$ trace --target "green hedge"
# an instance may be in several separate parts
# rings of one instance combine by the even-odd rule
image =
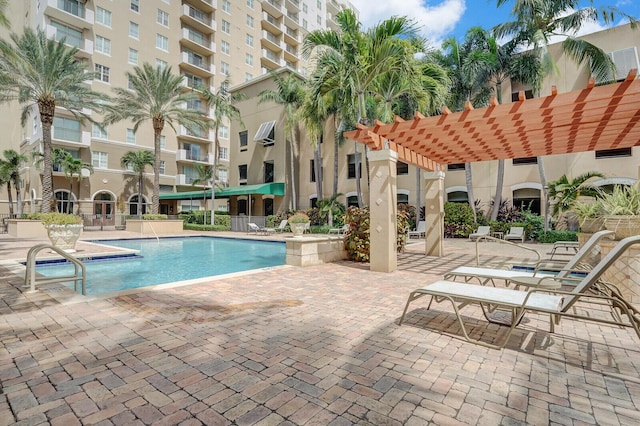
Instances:
[[[563,231],[549,230],[549,231],[541,233],[538,238],[540,243],[553,243],[559,241],[578,241],[577,232],[573,231]]]
[[[199,209],[198,211],[179,213],[178,218],[186,224],[193,224],[204,225],[205,211]],[[217,212],[216,210],[215,215],[214,225],[218,226],[222,226],[228,228],[225,230],[230,230],[230,217],[227,212]],[[211,219],[211,211],[207,209],[207,225],[209,226]]]
[[[187,230],[202,231],[229,231],[230,227],[225,226],[221,225],[205,225],[189,223],[184,223],[183,228],[183,229]]]

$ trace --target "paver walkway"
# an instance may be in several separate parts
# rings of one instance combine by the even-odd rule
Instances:
[[[22,293],[20,278],[0,266],[0,424],[59,425],[90,424],[328,425],[521,424],[640,424],[640,343],[632,331],[564,319],[550,336],[547,318],[531,315],[504,350],[496,351],[462,341],[451,308],[443,303],[426,310],[427,302],[414,302],[406,325],[396,325],[410,290],[439,278],[443,272],[473,257],[464,253],[450,249],[447,259],[428,259],[411,249],[400,258],[401,270],[390,274],[370,272],[366,266],[346,262],[303,268],[288,267],[206,283],[62,305],[45,292]],[[473,334],[489,339],[502,334],[501,328],[476,321]],[[465,313],[479,319],[478,311],[472,308]]]

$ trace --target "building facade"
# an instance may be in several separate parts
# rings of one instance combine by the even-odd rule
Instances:
[[[7,13],[14,32],[20,33],[23,27],[40,28],[51,38],[78,48],[77,58],[99,74],[96,79],[88,82],[93,90],[110,94],[115,87],[128,88],[126,73],[145,63],[161,67],[171,67],[174,73],[182,75],[185,90],[218,89],[227,78],[232,86],[254,79],[285,66],[302,74],[308,71],[300,49],[306,32],[327,26],[337,11],[351,5],[347,2],[335,0],[120,0],[30,0],[9,2]],[[153,150],[153,133],[151,125],[143,125],[134,133],[132,122],[121,122],[104,128],[77,120],[62,108],[58,107],[52,133],[53,145],[92,165],[95,172],[85,173],[71,185],[58,165],[54,166],[54,191],[61,211],[71,201],[74,212],[91,215],[137,214],[138,191],[135,175],[119,166],[121,157],[130,150]],[[162,136],[161,194],[205,190],[205,185],[192,185],[197,176],[195,164],[213,164],[213,131],[194,133],[181,126],[174,131],[167,125]],[[20,106],[16,105],[0,105],[0,121],[8,137],[3,143],[3,149],[14,148],[28,156],[42,151],[42,130],[36,109],[24,127],[20,123]],[[22,169],[24,212],[38,211],[41,198],[41,171],[32,160]],[[220,152],[217,185],[229,186],[230,122],[219,128]],[[161,213],[204,208],[202,197],[161,203]],[[141,195],[146,205],[151,201],[152,170],[150,166],[145,175],[145,187]],[[210,116],[215,113],[202,102],[196,101],[186,107],[200,110]],[[4,187],[0,193],[0,213],[7,213],[7,195]],[[227,210],[226,199],[216,203],[216,209]],[[2,30],[2,37],[8,37],[8,30]],[[102,118],[94,115],[96,122]]]

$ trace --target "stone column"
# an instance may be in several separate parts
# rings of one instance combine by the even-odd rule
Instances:
[[[445,173],[441,171],[425,172],[423,174],[425,181],[425,218],[426,226],[425,249],[425,255],[441,257],[444,256],[443,242],[444,234],[444,181]]]
[[[390,150],[381,150],[377,151],[369,151],[368,155],[370,170],[369,200],[370,218],[370,270],[381,272],[394,272],[397,268],[396,230],[397,216],[397,182],[396,173],[397,153]]]

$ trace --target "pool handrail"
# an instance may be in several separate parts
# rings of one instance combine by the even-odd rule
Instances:
[[[44,243],[33,246],[28,252],[26,264],[25,279],[25,286],[30,288],[30,292],[36,292],[36,284],[52,283],[70,281],[74,281],[74,291],[78,293],[78,281],[81,281],[81,294],[86,296],[86,268],[83,262],[56,246]],[[40,277],[36,278],[36,273],[35,269],[36,263],[36,257],[39,252],[45,249],[50,249],[69,261],[74,264],[74,275],[57,277]],[[81,273],[79,274],[79,269]]]

